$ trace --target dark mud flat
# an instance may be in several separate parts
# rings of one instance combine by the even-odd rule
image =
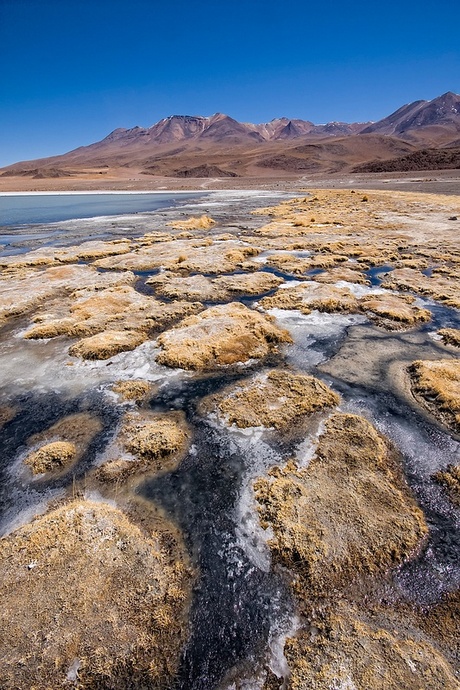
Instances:
[[[17,411],[13,419],[2,428],[0,434],[0,531],[10,530],[10,521],[22,513],[34,515],[34,508],[43,505],[51,498],[56,498],[73,487],[83,479],[94,463],[97,456],[107,444],[120,418],[120,410],[114,405],[109,405],[106,396],[94,392],[71,399],[55,393],[21,395],[10,399],[10,405]],[[79,413],[86,413],[99,422],[101,427],[90,442],[82,458],[70,469],[52,478],[40,476],[31,482],[25,478],[20,466],[15,470],[17,458],[27,453],[27,440],[33,435],[42,433],[64,418]]]
[[[242,670],[253,670],[264,657],[268,639],[278,629],[280,633],[288,623],[293,604],[282,576],[260,570],[252,563],[237,541],[235,534],[236,526],[233,513],[244,468],[244,458],[226,449],[217,435],[206,428],[197,428],[197,456],[185,460],[179,471],[145,485],[141,492],[143,496],[160,504],[179,525],[186,536],[186,543],[201,574],[199,584],[195,591],[191,617],[191,636],[184,653],[176,687],[182,690],[189,688],[204,690],[215,687],[235,665],[240,665]]]
[[[259,569],[249,557],[236,533],[239,527],[235,509],[248,474],[254,471],[251,465],[251,455],[246,454],[221,430],[212,428],[196,414],[196,406],[205,395],[217,392],[225,385],[246,377],[248,372],[211,376],[170,388],[152,402],[153,409],[160,411],[175,409],[185,410],[189,422],[194,428],[193,452],[184,460],[176,471],[146,482],[138,491],[142,496],[160,505],[181,528],[193,561],[201,574],[194,595],[191,616],[191,636],[183,655],[175,688],[201,690],[217,687],[231,670],[241,676],[253,672],[266,660],[267,641],[289,630],[294,607],[285,577],[280,573]]]

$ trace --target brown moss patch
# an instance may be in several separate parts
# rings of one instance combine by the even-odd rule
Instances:
[[[68,470],[71,466],[81,458],[94,438],[102,429],[102,423],[98,418],[86,412],[82,412],[63,417],[50,427],[29,437],[27,441],[29,447],[41,447],[28,454],[24,462],[29,466],[35,474],[52,472],[57,473]]]
[[[287,273],[294,275],[302,275],[312,268],[312,263],[310,258],[302,258],[290,253],[276,253],[270,255],[267,259],[267,265]]]
[[[260,303],[263,308],[268,310],[275,308],[297,310],[305,314],[309,314],[313,310],[317,310],[321,312],[341,312],[354,313],[359,310],[359,304],[358,300],[348,288],[337,287],[332,285],[320,284],[309,281],[303,284],[290,288],[279,289],[273,296],[264,298]]]
[[[417,360],[409,368],[413,392],[416,398],[436,416],[441,421],[455,431],[460,431],[460,360],[444,359],[445,360],[427,361]]]
[[[231,300],[234,295],[244,294],[249,295],[258,295],[273,289],[282,283],[282,279],[268,273],[261,272],[243,273],[211,279],[202,275],[196,275],[183,277],[172,274],[163,273],[145,282],[155,288],[157,294],[170,299],[199,300],[206,302],[217,302]]]
[[[186,316],[197,312],[203,308],[201,304],[178,301],[170,304],[166,304],[149,296],[139,293],[130,286],[118,286],[111,288],[96,290],[89,288],[82,288],[57,304],[54,312],[49,312],[35,316],[36,323],[25,334],[25,338],[47,338],[65,335],[72,337],[89,337],[105,331],[136,331],[147,334],[153,331],[157,331]]]
[[[362,297],[356,297],[351,288],[345,285],[332,285],[327,279],[321,282],[315,282],[309,281],[297,286],[279,289],[275,294],[261,300],[260,305],[267,310],[275,308],[297,310],[307,315],[313,310],[331,313],[341,312],[352,313],[365,312],[378,325],[391,330],[410,327],[431,320],[431,314],[428,310],[417,307],[414,303],[416,299],[409,295],[396,295],[389,292],[366,295]]]
[[[453,503],[460,507],[460,465],[455,465],[449,464],[445,470],[440,470],[433,475],[434,480],[446,489],[449,496]]]
[[[99,467],[96,473],[96,478],[104,482],[123,481],[131,476],[146,472],[152,472],[157,473],[174,469],[179,463],[188,447],[190,434],[182,413],[175,413],[157,414],[145,412],[132,412],[126,414],[116,441],[121,456],[109,460]],[[126,452],[131,455],[127,457],[123,457]]]
[[[145,535],[116,508],[87,501],[74,501],[40,518],[0,541],[1,581],[0,636],[2,640],[0,672],[4,689],[33,688],[40,690],[67,686],[67,673],[74,667],[80,689],[111,688],[117,690],[145,684],[153,688],[164,688],[174,675],[186,632],[184,619],[187,609],[189,575],[179,548],[171,543],[169,551],[162,546],[159,534]]]
[[[438,333],[442,338],[444,343],[447,344],[452,345],[456,347],[460,347],[460,329],[446,328],[438,331]]]
[[[113,385],[113,391],[120,395],[123,400],[136,402],[140,404],[146,400],[151,395],[155,389],[155,387],[151,382],[143,380],[122,380]]]
[[[288,639],[285,646],[285,655],[291,672],[286,687],[291,690],[346,688],[357,690],[399,690],[403,688],[418,690],[422,688],[438,688],[457,690],[459,686],[455,676],[455,670],[432,642],[417,631],[405,628],[396,621],[379,616],[372,617],[351,607],[342,604],[333,612],[329,612],[319,620],[315,620],[315,632],[301,631],[297,637]]]
[[[460,308],[460,284],[458,278],[457,272],[448,271],[448,276],[434,271],[430,277],[424,275],[421,271],[408,268],[401,269],[396,269],[385,276],[382,286],[397,290],[409,291],[435,299],[442,302],[451,307]]]
[[[411,326],[431,320],[431,314],[429,310],[418,307],[414,304],[415,298],[409,295],[397,295],[389,293],[383,293],[372,295],[360,301],[361,310],[370,312],[373,319],[376,323],[392,330],[396,329],[400,326],[406,327]]]
[[[67,469],[75,462],[77,454],[77,449],[73,443],[59,441],[47,444],[27,456],[24,461],[27,466],[29,466],[34,474],[39,474],[51,472],[58,470]]]
[[[197,275],[184,277],[168,273],[163,273],[147,280],[146,283],[152,286],[158,295],[172,299],[183,299],[193,301],[197,300],[204,301],[216,301],[225,300],[228,295],[226,290],[218,290],[211,279],[201,275]]]
[[[225,290],[232,295],[258,295],[269,291],[279,286],[283,281],[283,279],[269,273],[262,272],[248,273],[240,273],[228,276],[224,276],[214,279],[213,284],[214,286]]]
[[[175,416],[161,415],[157,415],[150,421],[140,420],[132,415],[128,415],[122,432],[124,439],[124,444],[128,451],[141,458],[152,459],[168,455],[182,448],[186,440],[186,436],[178,424]]]
[[[0,277],[0,323],[11,317],[15,317],[38,311],[54,300],[65,300],[76,290],[84,286],[94,289],[100,289],[111,286],[127,285],[134,282],[135,276],[129,272],[121,273],[113,272],[101,273],[91,266],[78,265],[74,266],[64,265],[43,269],[25,269],[12,272],[4,272]]]
[[[173,221],[166,224],[166,225],[175,229],[184,230],[198,230],[202,229],[205,230],[210,228],[216,223],[211,217],[206,215],[203,215],[199,217],[191,217],[190,219]]]
[[[275,369],[263,374],[257,374],[248,380],[231,385],[218,394],[209,396],[203,400],[200,407],[202,412],[216,408],[228,424],[235,424],[239,427],[263,426],[283,429],[294,423],[303,416],[339,403],[340,397],[323,383],[314,377]]]
[[[158,339],[158,343],[163,349],[156,359],[160,364],[187,369],[211,369],[217,366],[245,362],[252,358],[261,358],[273,351],[278,343],[291,341],[289,334],[275,325],[274,320],[237,303],[233,303],[210,308],[198,315],[187,318],[175,328],[161,334]]]
[[[437,642],[439,646],[444,652],[459,669],[460,665],[460,637],[458,633],[459,629],[460,611],[460,590],[458,589],[451,592],[445,593],[437,603],[427,608],[419,609],[417,618],[418,625]]]
[[[299,469],[293,464],[273,470],[271,479],[258,479],[255,486],[262,526],[272,525],[274,536],[269,542],[275,558],[289,567],[300,577],[297,585],[300,595],[328,593],[364,573],[374,574],[401,563],[416,550],[427,531],[423,515],[394,470],[387,446],[369,422],[357,415],[335,414],[326,424],[326,432],[321,436],[315,457],[306,469]]]
[[[133,350],[145,341],[146,337],[142,334],[136,331],[121,331],[109,330],[83,339],[69,348],[69,355],[79,357],[84,359],[95,360],[107,359],[115,355],[125,351]]]
[[[350,268],[341,264],[340,267],[329,269],[310,278],[321,283],[335,283],[339,281],[345,281],[351,283],[364,285],[369,283],[364,273],[359,270]]]
[[[65,416],[60,419],[54,424],[43,431],[33,435],[28,440],[29,445],[57,440],[64,440],[73,443],[77,448],[79,453],[84,452],[89,444],[93,439],[102,429],[102,423],[98,418],[86,412],[82,412]]]
[[[206,238],[204,239],[177,239],[173,241],[159,243],[142,246],[134,251],[121,256],[102,259],[95,262],[96,266],[113,269],[118,268],[125,270],[152,270],[156,268],[160,268],[182,274],[195,273],[219,275],[223,273],[230,273],[244,266],[247,258],[257,255],[259,251],[256,247],[252,247],[235,240],[222,240]],[[257,265],[247,266],[248,270],[255,270]]]

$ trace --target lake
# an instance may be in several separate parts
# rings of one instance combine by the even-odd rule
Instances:
[[[54,193],[46,194],[0,194],[0,227],[45,223],[51,223],[73,219],[130,214],[142,212],[150,212],[173,205],[178,201],[192,198],[202,195],[198,193],[168,192],[162,193],[72,193],[58,194]]]

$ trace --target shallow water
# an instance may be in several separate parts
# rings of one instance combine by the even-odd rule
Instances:
[[[371,268],[365,272],[365,276],[372,286],[377,287],[381,284],[383,279],[383,275],[394,270],[394,267],[390,265],[380,265]]]

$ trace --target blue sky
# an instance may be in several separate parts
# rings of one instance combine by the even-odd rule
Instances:
[[[449,90],[460,93],[460,3],[453,0],[363,2],[246,0],[196,0],[192,1],[121,0],[0,0],[0,165],[55,154],[99,140],[116,127],[147,126],[168,115],[226,113],[242,121],[263,122],[282,115],[307,119],[319,123],[332,120],[355,121],[378,120],[409,101],[433,98]]]

